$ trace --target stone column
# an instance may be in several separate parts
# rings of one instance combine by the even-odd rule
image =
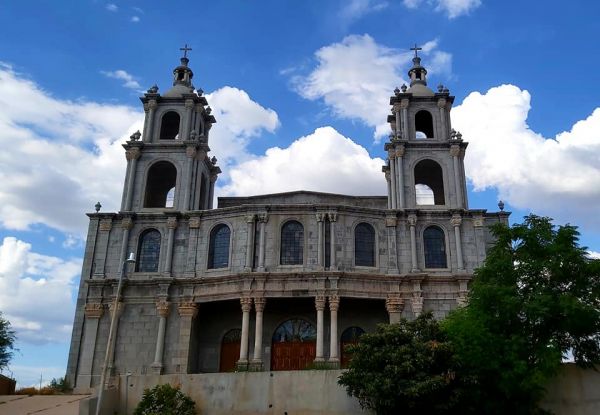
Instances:
[[[127,252],[129,241],[129,233],[133,226],[133,221],[131,217],[124,217],[121,222],[121,226],[123,231],[122,238],[122,242],[120,255],[118,267],[119,267],[117,272],[122,272],[122,265],[127,257]]]
[[[386,299],[386,309],[389,315],[389,324],[396,324],[400,322],[402,312],[404,303],[399,293],[389,293]]]
[[[410,214],[408,217],[408,222],[410,229],[410,233],[411,255],[411,263],[412,267],[411,272],[419,272],[417,258],[416,233],[416,228],[417,218],[416,214]]]
[[[316,353],[315,362],[320,362],[324,361],[324,310],[326,301],[326,297],[323,295],[317,295],[315,298],[315,305],[317,312],[317,330],[316,349]]]
[[[324,268],[324,226],[325,214],[320,212],[319,211],[316,215],[318,233],[317,254],[317,264],[320,270]]]
[[[198,307],[196,303],[190,301],[180,302],[178,306],[179,322],[179,349],[177,354],[173,361],[176,369],[176,373],[183,374],[189,373],[190,369],[190,351],[192,328],[192,324],[198,312]]]
[[[397,209],[404,209],[405,207],[404,187],[403,162],[403,157],[405,153],[405,149],[404,145],[399,145],[396,149],[395,156],[396,154],[396,164],[397,186]]]
[[[387,202],[387,208],[390,209],[392,208],[392,201],[391,197],[392,197],[391,191],[392,193],[391,182],[391,175],[389,170],[385,170],[385,177],[387,184],[387,191],[388,189],[387,197],[388,195]]]
[[[158,375],[162,374],[163,364],[163,357],[164,345],[166,326],[166,322],[169,312],[169,304],[166,300],[161,300],[156,303],[157,312],[159,317],[159,322],[157,338],[156,344],[155,351],[154,361],[151,366],[152,373]]]
[[[396,104],[396,105],[393,106],[392,112],[394,113],[395,117],[395,121],[396,133],[395,135],[396,139],[400,139],[402,137],[401,120],[401,110],[400,106]]]
[[[440,136],[443,140],[449,138],[447,137],[448,131],[446,125],[446,100],[445,98],[441,98],[437,101],[437,105],[439,109],[439,113],[440,117],[442,131]]]
[[[94,278],[105,278],[105,263],[107,255],[109,239],[110,239],[110,232],[112,228],[112,218],[106,218],[100,220],[99,229],[99,234],[98,238],[97,247],[95,251],[95,256],[94,260],[95,264],[94,269]]]
[[[396,214],[395,213],[391,214],[387,214],[385,220],[386,227],[387,231],[388,255],[388,259],[387,274],[399,274],[398,260],[397,249],[397,234],[396,230],[397,222]]]
[[[172,216],[167,218],[168,237],[167,242],[167,248],[165,264],[163,274],[164,276],[169,277],[171,276],[172,260],[173,254],[174,234],[177,227],[177,218]]]
[[[254,351],[253,355],[252,364],[255,370],[262,370],[263,366],[262,357],[262,350],[263,328],[263,313],[266,302],[266,297],[254,297],[255,313],[255,336]]]
[[[391,193],[392,209],[397,209],[397,176],[396,171],[395,152],[392,148],[388,152],[389,164],[390,168],[391,180],[391,187],[392,191]]]
[[[189,278],[195,277],[196,273],[196,260],[198,253],[197,247],[198,243],[198,236],[200,224],[200,217],[193,216],[189,218],[188,226],[189,230],[187,258],[186,263],[185,276]]]
[[[249,321],[250,313],[252,306],[252,298],[246,297],[242,297],[240,300],[242,311],[242,328],[240,350],[240,355],[238,363],[238,367],[247,367],[248,361],[248,350],[249,328]]]
[[[421,287],[421,281],[418,279],[414,279],[413,282],[412,298],[411,299],[412,310],[415,318],[419,316],[422,312],[423,308],[423,299]]]
[[[335,367],[339,366],[339,362],[338,321],[338,313],[340,298],[336,295],[330,295],[329,298],[330,320],[330,353],[329,362]]]
[[[157,102],[154,98],[148,101],[148,113],[146,129],[145,128],[143,142],[150,142],[153,140],[155,111],[157,107]]]
[[[188,145],[186,148],[186,156],[187,156],[185,168],[185,178],[181,186],[184,188],[184,197],[182,205],[182,210],[186,211],[190,209],[191,188],[193,169],[193,165],[197,151],[195,145]]]
[[[485,243],[484,226],[484,219],[482,214],[479,214],[473,217],[473,224],[475,236],[475,240],[477,253],[478,266],[483,264],[486,257]]]
[[[190,138],[191,125],[192,117],[192,110],[194,106],[194,103],[192,99],[186,99],[184,104],[185,108],[185,120],[183,133],[180,137],[184,140],[189,140]]]
[[[329,270],[337,270],[336,255],[335,227],[335,223],[337,219],[337,212],[328,212],[328,216],[330,223],[330,265]]]
[[[407,111],[409,104],[409,100],[405,98],[401,100],[401,102],[400,106],[402,111],[403,127],[403,138],[406,140],[410,139],[409,138],[409,134],[408,115],[408,111]]]
[[[77,374],[76,381],[74,386],[78,389],[85,389],[93,386],[92,380],[93,374],[93,363],[97,340],[97,334],[100,320],[105,309],[101,303],[86,303],[84,310],[84,314],[85,318],[83,340],[81,347],[81,353],[77,370]]]
[[[462,221],[460,214],[454,214],[451,219],[451,223],[454,228],[455,241],[456,247],[457,263],[459,271],[464,271],[463,255],[462,251],[461,236],[461,232],[460,228]]]
[[[213,208],[214,197],[214,193],[215,183],[216,182],[218,177],[217,174],[211,174],[210,179],[209,197],[208,204],[207,204],[209,209]]]
[[[266,224],[268,220],[268,213],[262,213],[258,215],[258,219],[260,222],[260,233],[259,246],[258,269],[259,272],[265,272],[265,250],[266,238],[265,234],[266,228]]]
[[[114,309],[114,303],[112,300],[108,305],[111,321],[113,313],[118,313],[115,319],[114,330],[114,335],[111,342],[111,352],[109,357],[108,366],[108,375],[113,377],[114,373],[114,364],[116,347],[116,343],[118,335],[118,330],[120,317],[124,307],[124,303],[120,299],[117,303],[117,310]]]
[[[458,291],[458,295],[456,300],[459,307],[465,306],[467,304],[468,300],[468,281],[470,280],[469,276],[464,278],[458,278],[458,282],[459,286]]]
[[[144,142],[148,142],[147,137],[148,127],[149,109],[150,111],[149,104],[144,102],[143,107],[145,114],[143,128],[143,132],[142,141]]]
[[[462,192],[462,187],[460,177],[460,165],[458,157],[459,157],[461,150],[459,145],[452,145],[450,149],[450,153],[453,159],[454,181],[455,186],[456,202],[456,208],[463,208],[464,206]]]
[[[244,272],[250,272],[252,271],[254,255],[255,225],[255,221],[256,215],[251,214],[247,215],[246,214],[247,232],[246,254]]]
[[[130,211],[132,207],[132,201],[134,190],[135,180],[137,165],[137,161],[141,154],[139,147],[130,147],[126,152],[126,158],[128,162],[128,167],[129,173],[127,179],[127,188],[124,207],[124,211]]]

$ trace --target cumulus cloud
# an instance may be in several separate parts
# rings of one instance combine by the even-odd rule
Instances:
[[[593,259],[597,259],[600,260],[600,252],[593,251],[589,251],[588,254],[589,257]]]
[[[554,137],[545,137],[531,130],[527,124],[531,97],[529,92],[512,85],[503,85],[490,89],[485,93],[473,92],[466,97],[462,104],[452,110],[453,126],[462,133],[469,145],[465,163],[467,176],[477,190],[493,187],[499,190],[500,197],[516,207],[553,217],[562,222],[593,226],[596,230],[600,229],[600,217],[597,210],[600,202],[600,108],[595,109],[586,119],[579,121],[568,131],[562,132]]]
[[[80,259],[64,259],[39,254],[32,251],[31,245],[13,237],[5,237],[0,248],[0,308],[15,330],[20,341],[39,344],[41,343],[63,341],[70,336],[74,307],[72,295],[76,288],[74,282],[80,272],[82,263]]]
[[[316,67],[308,76],[296,76],[293,80],[294,89],[303,97],[312,100],[322,99],[335,115],[344,118],[357,119],[374,128],[374,136],[377,142],[390,131],[386,119],[390,110],[389,98],[394,88],[406,82],[401,75],[403,69],[408,70],[413,54],[409,51],[401,51],[378,44],[370,35],[350,35],[341,41],[321,48],[315,54],[318,62]],[[451,72],[451,54],[437,50],[439,41],[433,40],[426,43],[423,48],[423,55],[434,57],[430,62],[424,62],[432,74],[438,73],[447,74]],[[429,63],[434,64],[430,68]]]
[[[139,83],[134,76],[128,73],[124,70],[119,69],[114,71],[99,71],[104,75],[110,78],[116,79],[124,81],[123,86],[130,89],[139,90],[141,87]],[[139,21],[139,17],[138,19],[135,15],[132,19],[133,23]]]
[[[385,162],[379,158],[371,158],[366,149],[341,134],[331,127],[317,128],[313,133],[298,139],[286,148],[273,147],[267,150],[265,155],[248,160],[234,167],[231,172],[231,182],[220,190],[222,195],[248,195],[299,190],[307,190],[358,195],[386,195],[385,180],[380,168]]]
[[[352,0],[344,2],[344,6],[340,12],[340,17],[343,23],[348,24],[368,14],[386,9],[390,4],[386,1],[362,0]]]
[[[112,3],[107,3],[105,7],[108,11],[113,12],[117,12],[118,10],[118,6],[116,4]]]
[[[130,22],[136,23],[140,22],[140,18],[141,17],[133,15],[135,16],[132,16],[130,20],[132,21]]]
[[[446,13],[449,19],[451,19],[468,14],[473,10],[477,8],[481,5],[481,0],[403,0],[403,4],[408,8],[415,9],[423,6],[434,7],[434,11]]]

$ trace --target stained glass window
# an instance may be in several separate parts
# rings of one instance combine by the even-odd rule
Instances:
[[[272,341],[276,343],[279,342],[284,342],[301,341],[299,342],[314,341],[316,338],[316,330],[314,324],[302,319],[290,319],[281,324],[276,330],[273,336]]]
[[[375,266],[375,232],[372,226],[366,223],[358,224],[355,229],[355,266]]]
[[[349,342],[357,342],[359,339],[365,332],[362,328],[353,326],[355,327],[350,327],[345,330],[344,331],[341,336],[341,341],[342,343]]]
[[[427,268],[447,268],[447,260],[445,244],[445,239],[443,230],[436,226],[431,226],[425,229],[423,236],[424,242],[425,266]]]
[[[239,343],[241,339],[241,329],[231,329],[224,335],[223,339],[223,343]]]
[[[141,234],[138,245],[138,250],[136,266],[136,271],[141,272],[158,272],[161,238],[160,232],[154,229],[148,229]]]
[[[303,242],[304,238],[303,233],[303,225],[296,221],[290,221],[285,223],[281,231],[281,265],[299,265],[303,263]]]
[[[230,237],[230,228],[226,225],[222,224],[215,227],[211,232],[210,237],[208,269],[221,268],[225,268],[228,266]]]

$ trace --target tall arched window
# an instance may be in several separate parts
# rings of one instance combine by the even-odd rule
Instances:
[[[365,223],[361,223],[356,226],[354,235],[355,257],[355,266],[367,266],[371,267],[375,266],[375,229],[369,224]]]
[[[436,226],[431,226],[426,228],[423,234],[423,238],[425,262],[425,268],[447,268],[447,259],[445,243],[445,236],[443,230]]]
[[[443,176],[443,172],[441,166],[436,162],[428,158],[417,163],[414,169],[414,174],[416,198],[416,203],[419,205],[428,205],[432,204],[437,205],[444,205],[445,203]]]
[[[177,176],[177,171],[175,167],[172,163],[165,161],[159,161],[151,166],[148,172],[146,187],[144,207],[153,208],[158,208],[173,207],[175,195],[175,188]]]
[[[155,229],[148,229],[141,234],[139,239],[138,246],[136,267],[136,271],[141,272],[158,272],[161,238],[160,232]]]
[[[281,232],[281,250],[280,261],[281,265],[299,265],[303,263],[303,243],[304,239],[303,234],[303,228],[302,224],[296,221],[288,221],[283,226]]]
[[[208,269],[221,268],[225,268],[228,266],[229,256],[230,234],[230,230],[228,226],[223,224],[220,224],[211,230],[210,239],[208,265]]]
[[[180,117],[178,113],[174,111],[169,111],[163,115],[161,122],[161,126],[159,138],[162,140],[172,140],[178,138],[180,123]]]
[[[415,123],[416,139],[434,138],[433,125],[433,121],[432,116],[430,112],[425,110],[419,110],[415,115]]]

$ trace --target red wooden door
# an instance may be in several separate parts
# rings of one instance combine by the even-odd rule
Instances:
[[[271,371],[290,370],[301,370],[306,368],[314,361],[316,354],[316,341],[289,341],[287,342],[278,342],[272,344],[271,359]]]
[[[220,365],[219,372],[233,372],[236,368],[236,364],[240,356],[241,334],[241,330],[237,329],[233,329],[226,333],[222,341],[220,357]]]

